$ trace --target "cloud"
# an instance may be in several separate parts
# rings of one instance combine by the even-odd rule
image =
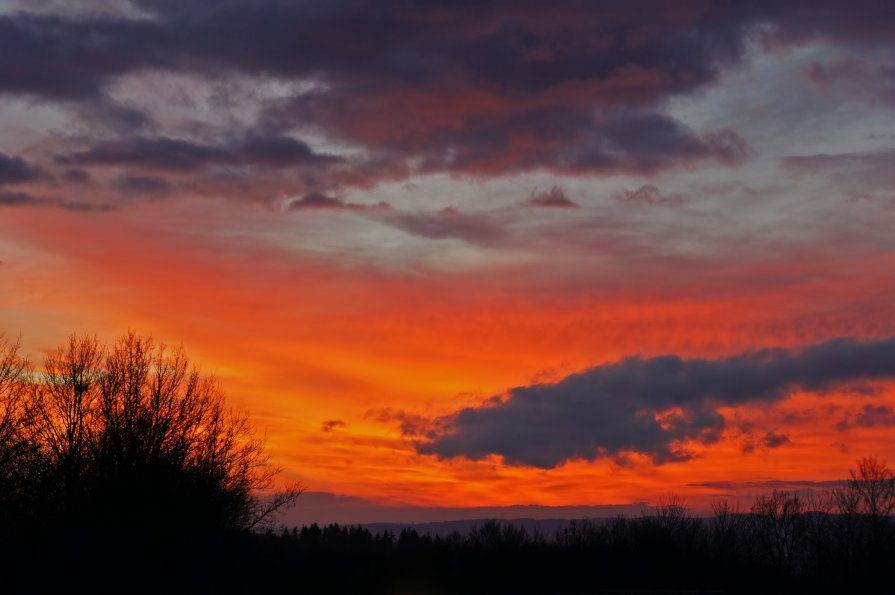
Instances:
[[[35,199],[27,193],[10,191],[0,191],[0,206],[18,206],[27,205],[33,203]]]
[[[109,204],[78,201],[73,201],[52,197],[36,197],[28,193],[13,191],[4,191],[0,190],[0,208],[7,207],[51,207],[60,208],[68,211],[85,213],[90,212],[108,212],[114,210],[115,206]]]
[[[792,444],[790,438],[785,434],[780,434],[773,432],[767,432],[761,441],[761,444],[767,448],[772,449],[788,444]]]
[[[497,454],[508,464],[551,468],[573,459],[622,458],[629,452],[650,456],[656,463],[688,459],[685,443],[693,441],[709,444],[719,440],[726,423],[718,407],[772,402],[784,399],[794,387],[816,392],[843,383],[895,377],[895,338],[863,343],[850,339],[836,339],[799,350],[768,349],[712,360],[667,355],[649,358],[632,357],[574,374],[556,383],[516,387],[478,407],[468,407],[442,419],[417,442],[419,452],[445,458],[462,457],[477,459]],[[770,432],[761,440],[765,447],[772,448],[787,443],[787,436]]]
[[[0,16],[0,93],[27,94],[80,106],[90,118],[126,136],[154,124],[148,114],[110,99],[110,86],[125,75],[150,70],[183,74],[216,81],[246,74],[299,83],[316,82],[273,104],[261,106],[266,126],[275,130],[314,129],[365,150],[369,160],[391,162],[390,172],[407,163],[419,164],[421,171],[446,171],[483,175],[540,168],[570,174],[631,172],[646,173],[707,159],[733,164],[743,159],[743,141],[732,131],[693,131],[662,112],[668,97],[695,90],[716,78],[720,66],[740,59],[749,25],[767,17],[766,10],[726,9],[681,11],[661,3],[650,4],[651,25],[643,26],[644,8],[619,6],[610,11],[582,11],[577,3],[444,6],[441,2],[420,1],[409,14],[403,3],[292,3],[279,0],[232,0],[214,3],[152,1],[137,4],[152,18],[134,18],[118,13],[17,13]],[[284,166],[299,162],[321,166],[305,148],[284,136],[251,139],[242,147],[187,146],[170,138],[113,141],[72,157],[82,163],[143,163],[150,167],[190,168],[210,160]]]
[[[489,244],[503,237],[503,230],[483,217],[465,214],[452,206],[433,213],[397,213],[384,219],[384,222],[396,228],[411,234],[431,239],[459,239],[472,244]]]
[[[649,184],[645,184],[634,190],[623,190],[616,193],[614,197],[617,201],[625,203],[638,203],[656,205],[678,205],[683,203],[683,197],[677,194],[663,194],[656,186]]]
[[[694,129],[670,115],[669,100],[706,89],[725,68],[737,64],[759,32],[764,43],[795,44],[820,37],[842,44],[888,47],[895,39],[881,3],[860,0],[857,9],[832,0],[700,4],[686,9],[673,3],[643,0],[590,10],[573,0],[544,3],[444,3],[439,0],[414,1],[412,11],[402,2],[243,0],[144,0],[127,9],[96,9],[93,0],[43,4],[39,12],[27,8],[0,16],[0,94],[25,95],[62,105],[81,119],[101,125],[103,134],[94,146],[58,158],[65,167],[114,165],[194,172],[210,166],[273,168],[302,167],[307,176],[326,174],[323,184],[303,184],[302,191],[365,187],[419,173],[447,173],[479,177],[540,170],[563,175],[646,175],[708,163],[735,166],[751,155],[745,139],[734,129]],[[260,95],[231,109],[211,100],[206,106],[220,127],[234,126],[236,112],[252,120],[253,131],[240,137],[231,130],[215,131],[213,141],[182,138],[171,121],[138,102],[121,101],[117,85],[131,75],[150,71],[224,86],[247,77],[280,87],[274,98]],[[352,149],[352,159],[319,153],[292,135],[309,133]],[[138,136],[159,129],[158,137]],[[819,70],[815,78],[833,76]]]
[[[555,185],[548,191],[538,192],[537,190],[533,191],[523,205],[527,206],[561,208],[576,208],[580,206],[568,198],[561,187]]]
[[[887,151],[852,153],[797,155],[789,156],[782,159],[780,164],[783,168],[796,175],[824,176],[827,180],[849,184],[874,185],[878,187],[891,188],[895,187],[895,151]]]
[[[78,168],[70,168],[61,173],[61,177],[63,181],[71,183],[79,184],[88,182],[92,179],[90,173],[86,170]]]
[[[419,161],[417,169],[424,174],[445,171],[475,176],[537,170],[573,175],[630,173],[650,174],[666,169],[690,167],[701,160],[735,166],[750,154],[746,141],[735,130],[725,129],[699,134],[671,116],[650,109],[614,108],[602,111],[587,105],[540,107],[525,111],[511,103],[505,103],[501,112],[464,117],[456,124],[445,123],[443,128],[423,110],[411,123],[407,121],[407,113],[415,113],[413,105],[397,113],[368,102],[353,105],[357,98],[303,97],[289,108],[273,113],[273,118],[282,122],[281,126],[305,125],[312,122],[344,141],[360,145],[387,159]],[[389,104],[401,103],[398,98],[382,102]],[[435,108],[424,104],[424,110]]]
[[[414,436],[434,431],[438,428],[439,420],[433,420],[420,415],[401,410],[396,410],[389,407],[384,408],[366,410],[364,417],[379,423],[397,425],[403,436],[406,435]]]
[[[385,202],[381,202],[374,204],[365,204],[346,202],[340,199],[328,196],[318,192],[312,192],[302,197],[289,202],[287,208],[294,211],[305,210],[351,210],[390,209],[390,205]]]
[[[810,80],[827,92],[833,92],[842,97],[858,99],[873,104],[895,107],[895,67],[891,64],[877,64],[862,57],[850,57],[825,63],[813,62],[808,73]]]
[[[792,444],[790,438],[785,434],[769,431],[757,441],[748,438],[743,444],[742,449],[743,454],[750,454],[759,449],[768,450],[774,449],[785,445]]]
[[[867,404],[856,414],[850,415],[845,419],[836,424],[836,428],[841,431],[856,427],[862,428],[883,427],[895,427],[895,411],[890,407],[883,405],[875,405]]]
[[[348,426],[345,422],[341,420],[327,420],[321,423],[321,430],[326,433]]]
[[[758,491],[762,492],[775,489],[780,490],[805,490],[818,489],[820,490],[840,487],[846,483],[846,480],[815,481],[811,480],[766,480],[768,481],[750,482],[741,482],[721,481],[694,483],[686,484],[691,487],[705,487],[727,491]]]
[[[165,137],[151,138],[140,137],[99,143],[87,150],[68,154],[56,155],[56,163],[63,165],[114,165],[141,166],[145,168],[175,171],[195,171],[210,165],[227,165],[231,166],[250,165],[262,167],[279,168],[311,164],[323,165],[340,161],[336,156],[316,154],[307,144],[287,136],[250,134],[232,143],[221,145],[212,145]]]
[[[26,163],[23,159],[16,157],[12,157],[0,152],[0,184],[13,184],[34,181],[40,176],[40,172]]]
[[[131,175],[126,175],[115,178],[112,182],[112,187],[121,194],[127,195],[156,196],[156,197],[168,195],[173,189],[172,185],[167,181],[161,178],[145,176]]]
[[[418,0],[410,12],[403,2],[385,0],[376,3],[263,0],[230,0],[210,4],[204,0],[143,0],[133,3],[152,18],[138,18],[116,11],[44,14],[20,11],[0,18],[0,90],[54,97],[94,96],[117,75],[149,68],[222,74],[229,70],[266,73],[285,78],[317,77],[350,85],[353,92],[378,81],[378,86],[425,85],[449,79],[465,88],[488,83],[511,94],[564,91],[562,85],[590,89],[590,97],[607,102],[657,101],[670,94],[696,89],[717,76],[719,64],[739,59],[752,24],[770,25],[776,40],[792,42],[819,34],[844,42],[882,43],[893,40],[884,3],[864,0],[845,6],[834,0],[708,5],[687,9],[662,1],[636,1],[601,10],[584,10],[575,0],[558,0],[548,6],[541,3],[465,3],[449,6],[438,0]],[[13,68],[13,59],[19,59],[21,68]],[[90,5],[74,0],[65,5]]]

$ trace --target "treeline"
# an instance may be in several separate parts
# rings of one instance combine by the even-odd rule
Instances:
[[[554,536],[545,536],[504,522],[486,521],[466,535],[424,536],[411,529],[375,534],[362,527],[312,526],[259,536],[240,563],[247,572],[266,577],[265,588],[287,587],[282,577],[301,577],[301,593],[585,593],[635,590],[735,592],[887,593],[895,583],[895,525],[891,516],[895,507],[895,477],[885,464],[873,458],[863,458],[843,485],[820,497],[778,490],[757,498],[747,509],[726,500],[717,501],[711,516],[692,516],[678,499],[670,498],[639,517],[573,521]]]

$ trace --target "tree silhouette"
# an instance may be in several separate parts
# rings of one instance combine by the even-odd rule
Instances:
[[[49,496],[55,500],[64,511],[71,513],[82,504],[79,500],[90,482],[96,478],[91,477],[96,461],[97,432],[101,426],[97,411],[99,381],[102,375],[103,351],[94,337],[81,337],[71,336],[67,345],[51,352],[45,359],[43,372],[31,388],[35,419],[34,431],[36,440],[41,446]]]
[[[30,435],[33,426],[34,408],[29,398],[31,364],[19,354],[19,341],[11,342],[0,332],[0,524],[5,525],[27,516],[27,508],[32,505],[36,495],[40,466],[38,450]]]
[[[774,567],[787,573],[794,571],[804,545],[806,501],[796,493],[774,489],[770,494],[757,497],[752,506],[752,530],[758,546],[758,554]]]
[[[28,362],[18,355],[18,343],[0,342],[0,471],[6,476],[19,471],[3,461],[29,461],[19,452],[30,447],[38,473],[34,481],[43,497],[38,521],[59,525],[169,534],[187,532],[197,534],[255,528],[292,501],[302,490],[297,484],[271,497],[259,498],[259,493],[270,489],[279,470],[273,466],[263,438],[257,434],[246,413],[228,407],[218,381],[198,370],[181,348],[171,348],[132,331],[106,349],[92,336],[70,336],[67,344],[46,356],[43,371],[32,379]],[[4,498],[10,490],[4,480]]]
[[[869,517],[874,526],[883,522],[895,512],[895,473],[887,467],[886,463],[873,457],[865,457],[857,461],[857,468],[850,470],[850,480],[848,484],[849,489],[856,498],[860,511]]]

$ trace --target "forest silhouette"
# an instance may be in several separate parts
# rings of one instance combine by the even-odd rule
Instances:
[[[709,516],[695,516],[673,495],[633,518],[572,520],[554,535],[545,535],[505,522],[485,519],[467,534],[433,535],[406,528],[397,533],[337,525],[274,529],[275,512],[292,503],[302,490],[298,485],[269,495],[278,470],[270,465],[270,454],[245,413],[229,408],[217,380],[201,372],[183,352],[132,332],[105,348],[92,336],[72,336],[66,345],[50,353],[39,370],[20,353],[19,342],[0,336],[0,541],[5,592],[41,592],[88,584],[94,591],[141,592],[450,593],[570,593],[675,591],[682,592],[872,592],[895,583],[895,473],[875,457],[864,457],[834,489],[809,493],[775,490],[744,506],[729,500],[716,501]]]

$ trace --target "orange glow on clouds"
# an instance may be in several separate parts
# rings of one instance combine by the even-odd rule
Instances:
[[[14,239],[17,250],[1,268],[0,329],[23,333],[25,346],[35,357],[60,343],[68,332],[96,331],[107,341],[130,327],[185,346],[190,354],[222,379],[232,403],[250,409],[289,479],[300,479],[312,490],[350,494],[383,503],[452,506],[531,504],[556,505],[654,501],[661,494],[673,491],[698,504],[725,491],[700,485],[709,482],[760,482],[773,479],[826,480],[842,478],[857,457],[868,454],[895,460],[889,428],[848,425],[866,404],[895,406],[891,385],[879,385],[876,391],[797,394],[776,404],[724,409],[728,426],[720,443],[690,446],[694,459],[657,466],[635,455],[623,465],[611,460],[573,461],[549,470],[507,465],[495,457],[474,461],[420,455],[384,410],[432,418],[475,405],[514,386],[558,380],[573,372],[635,354],[715,357],[765,346],[798,346],[836,336],[879,337],[895,329],[895,317],[889,307],[895,281],[885,272],[895,266],[895,257],[882,252],[835,260],[818,250],[821,260],[757,261],[705,268],[695,284],[680,284],[670,277],[645,278],[636,270],[605,273],[603,282],[582,288],[574,274],[560,277],[549,292],[539,290],[539,278],[551,264],[527,267],[487,264],[465,271],[435,275],[362,263],[348,264],[330,256],[262,241],[232,241],[219,235],[213,225],[174,226],[150,205],[135,215],[82,216],[53,211],[12,211],[0,223],[1,237]],[[759,442],[768,431],[788,437],[773,449]],[[835,275],[816,275],[826,265],[840,272]]]

